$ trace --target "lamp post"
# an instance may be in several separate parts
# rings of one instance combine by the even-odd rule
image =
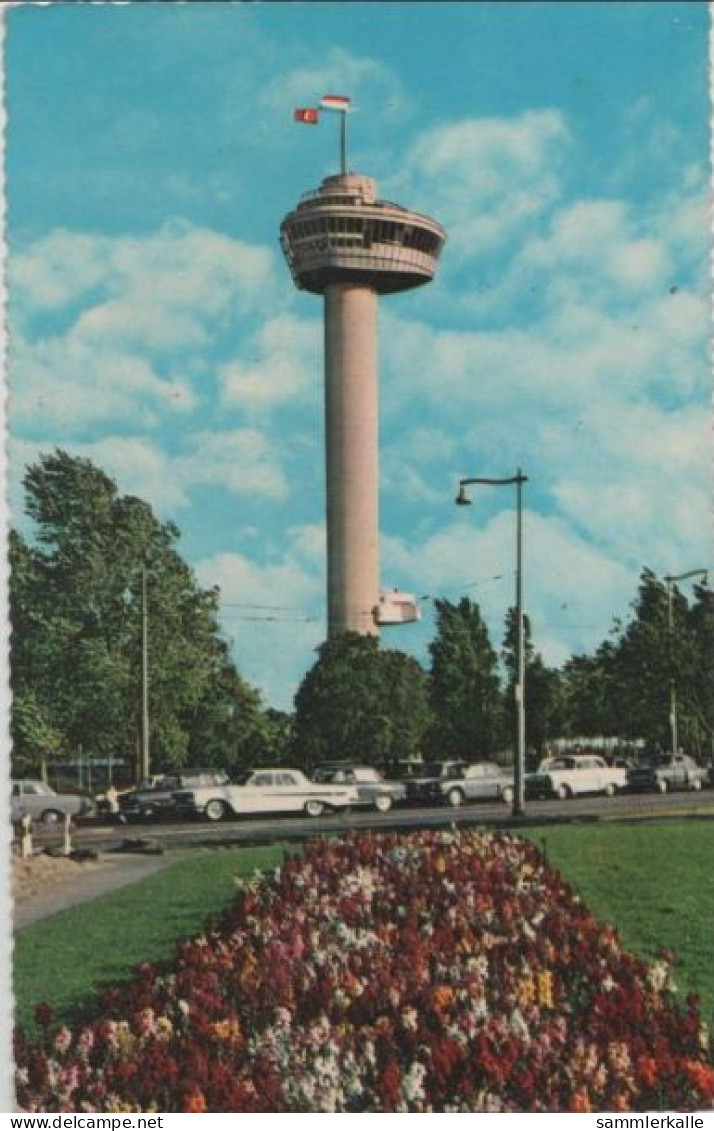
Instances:
[[[668,608],[668,631],[670,666],[670,711],[669,716],[672,753],[677,753],[679,747],[678,742],[677,705],[676,682],[674,673],[673,652],[673,587],[676,582],[690,578],[699,576],[703,577],[706,585],[708,574],[708,569],[701,568],[687,571],[678,575],[666,575],[664,579],[667,586]]]
[[[514,476],[503,478],[469,477],[459,480],[459,491],[454,503],[458,505],[472,505],[465,489],[468,485],[477,484],[498,486],[509,485],[516,485],[516,610],[517,630],[516,661],[517,675],[514,689],[517,716],[516,737],[516,754],[514,766],[514,791],[512,813],[514,817],[524,816],[525,738],[525,671],[522,580],[523,570],[522,505],[522,486],[529,479],[519,468]]]
[[[141,641],[141,749],[140,780],[149,778],[150,768],[149,707],[149,628],[147,582],[147,559],[143,560],[141,568],[141,622],[142,626]]]

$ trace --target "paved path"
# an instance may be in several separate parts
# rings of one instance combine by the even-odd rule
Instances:
[[[152,875],[173,863],[178,856],[170,853],[162,856],[121,854],[100,857],[100,865],[85,874],[79,874],[71,880],[61,882],[40,892],[15,906],[13,919],[14,929],[19,930],[30,923],[56,914],[77,904],[91,900]]]

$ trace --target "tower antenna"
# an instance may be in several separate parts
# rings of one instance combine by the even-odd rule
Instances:
[[[340,129],[340,143],[341,175],[346,175],[348,171],[347,164],[347,116],[351,111],[351,101],[349,97],[341,95],[324,95],[318,104],[321,109],[330,110],[338,112],[341,118]]]

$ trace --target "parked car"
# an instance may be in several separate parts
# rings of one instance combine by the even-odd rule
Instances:
[[[406,802],[416,804],[434,802],[438,795],[436,788],[441,781],[461,781],[469,764],[461,760],[452,761],[427,762],[422,765],[417,775],[405,780],[406,794]]]
[[[142,819],[146,820],[164,816],[174,815],[174,794],[180,789],[219,786],[229,781],[228,775],[224,771],[192,769],[173,774],[161,775],[158,781],[149,780],[141,783],[134,789],[119,796],[118,801],[120,818],[125,820]]]
[[[525,782],[526,797],[534,798],[543,797],[565,799],[581,794],[590,794],[601,793],[610,796],[625,789],[627,782],[627,772],[624,767],[610,766],[600,756],[588,755],[583,756],[569,755],[548,759],[536,773],[526,775]]]
[[[669,753],[653,756],[642,763],[628,773],[628,784],[631,789],[637,791],[656,790],[663,793],[673,790],[700,790],[707,781],[707,771],[705,767],[700,766],[688,755],[681,753]]]
[[[465,766],[457,775],[453,776],[445,775],[425,783],[424,792],[428,798],[436,803],[447,802],[453,807],[457,807],[468,801],[483,800],[500,800],[510,804],[513,800],[513,773],[505,770],[493,762],[482,762]]]
[[[80,794],[57,792],[40,780],[23,779],[12,781],[11,810],[11,820],[16,822],[26,815],[45,824],[55,824],[62,820],[66,813],[73,817],[85,815],[92,811],[93,806],[90,799]]]
[[[235,781],[220,785],[195,787],[178,791],[174,795],[174,802],[178,813],[184,816],[202,816],[211,821],[219,821],[226,817],[279,812],[303,812],[315,818],[327,810],[345,809],[359,802],[356,786],[319,783],[310,780],[300,770],[284,768],[248,770]]]
[[[406,796],[406,789],[403,783],[386,780],[379,771],[369,766],[345,762],[324,763],[314,771],[312,778],[313,782],[341,785],[354,785],[357,790],[357,805],[373,807],[382,812],[388,811],[395,802],[403,801]]]

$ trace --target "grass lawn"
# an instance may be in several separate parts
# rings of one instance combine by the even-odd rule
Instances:
[[[269,848],[236,848],[205,852],[183,860],[150,878],[22,929],[15,938],[14,969],[17,1024],[32,1027],[34,1005],[43,1000],[52,1004],[63,1019],[71,1021],[75,1012],[89,1004],[99,984],[126,980],[141,961],[162,962],[171,959],[177,940],[199,932],[206,917],[220,910],[234,895],[236,878],[251,876],[256,868],[273,868],[283,855],[282,845]],[[692,990],[702,995],[702,1014],[710,1020],[714,1015],[714,868],[714,823],[709,821],[671,820],[633,824],[605,823],[551,827],[523,831],[545,848],[551,864],[563,872],[599,920],[616,924],[627,948],[650,959],[664,946],[677,953],[676,979],[683,993]]]
[[[692,991],[700,994],[702,1015],[711,1023],[714,1019],[714,821],[669,819],[660,822],[616,823],[552,827],[526,833],[545,848],[550,863],[564,874],[599,920],[616,925],[627,949],[650,960],[663,947],[676,952],[675,981],[682,994]]]
[[[173,957],[178,939],[199,934],[207,917],[221,910],[235,895],[237,878],[250,878],[257,869],[272,869],[282,860],[284,848],[280,846],[215,850],[191,855],[151,877],[23,928],[15,936],[13,966],[16,1024],[34,1029],[34,1005],[46,1000],[63,1020],[69,1021],[89,1004],[99,985],[126,981],[140,962],[160,963]]]

